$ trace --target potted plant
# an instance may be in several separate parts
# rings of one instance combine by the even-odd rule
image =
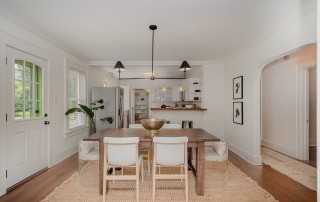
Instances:
[[[91,132],[90,134],[92,134],[96,133],[96,125],[94,115],[95,117],[95,111],[97,111],[99,109],[104,109],[103,100],[104,99],[100,99],[96,101],[94,101],[90,103],[91,107],[81,104],[78,104],[79,107],[75,107],[68,109],[65,115],[68,115],[75,112],[81,112],[85,114],[89,119],[90,120]],[[112,117],[106,117],[106,118],[99,119],[105,123],[106,122],[107,122],[112,125],[113,119]]]

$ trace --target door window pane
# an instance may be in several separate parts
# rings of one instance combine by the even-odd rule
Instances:
[[[14,83],[14,89],[15,93],[14,93],[16,101],[17,100],[19,99],[19,100],[23,99],[24,95],[23,94],[24,90],[23,92],[23,82],[18,80],[15,80]]]
[[[23,108],[24,110],[23,106],[23,102],[16,102],[15,105],[15,118],[16,120],[20,120],[23,119],[23,115],[24,111]]]
[[[42,102],[43,98],[42,97],[42,68],[29,61],[19,60],[15,60],[14,75],[15,80],[14,81],[14,86],[15,110],[14,112],[15,116],[15,120],[20,120],[33,118],[42,117],[42,106],[43,108]]]

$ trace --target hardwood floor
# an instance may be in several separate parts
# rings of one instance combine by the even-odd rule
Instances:
[[[75,172],[78,171],[78,155],[74,154],[62,162],[38,175],[15,188],[11,190],[5,195],[0,198],[0,202],[4,201],[13,202],[34,202],[39,201],[43,199],[58,186],[67,179]]]
[[[243,172],[254,180],[263,188],[273,195],[278,201],[316,201],[316,193],[282,174],[265,165],[259,166],[254,166],[249,163],[230,151],[229,152],[229,161],[239,168]],[[75,172],[78,170],[78,164],[77,153],[57,165],[47,170],[12,190],[0,198],[0,202],[7,201],[19,201],[33,202],[41,200]]]
[[[313,201],[317,201],[316,196],[316,192],[300,184],[288,177],[279,172],[264,164],[261,166],[256,166],[252,165],[235,154],[230,151],[229,154],[229,161],[237,167],[243,172],[254,180],[263,188],[273,195],[277,200],[282,201],[295,201],[299,202],[306,201],[310,202]]]

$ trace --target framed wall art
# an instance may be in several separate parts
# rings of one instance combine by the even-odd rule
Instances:
[[[233,81],[233,99],[243,99],[243,76],[241,76],[234,78]]]
[[[243,125],[243,102],[233,102],[233,123],[234,123],[238,124]]]

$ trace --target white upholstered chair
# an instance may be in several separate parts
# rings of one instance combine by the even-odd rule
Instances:
[[[185,191],[186,201],[188,201],[188,166],[187,164],[188,160],[187,149],[188,137],[154,137],[153,140],[154,145],[153,160],[153,201],[155,200],[155,196],[156,182],[157,179],[178,179],[185,180]],[[165,166],[166,167],[178,167],[183,168],[184,172],[175,174],[166,174],[156,173],[156,168],[160,166],[161,167]]]
[[[164,124],[162,128],[160,129],[181,129],[182,127],[182,125],[180,124]]]
[[[78,156],[79,160],[78,163],[78,167],[79,175],[83,165],[86,161],[95,160],[99,160],[99,142],[97,141],[81,141],[83,140],[79,141],[78,150]]]
[[[143,156],[139,154],[138,148],[139,138],[137,137],[117,138],[119,137],[104,137],[104,157],[105,155],[103,166],[103,202],[105,202],[106,194],[106,180],[136,180],[136,198],[139,202],[139,174],[141,169],[142,182],[143,180]],[[116,167],[121,167],[122,169],[125,167],[135,167],[135,175],[108,175],[108,169],[112,168],[114,173]]]
[[[143,129],[143,128],[142,124],[129,124],[129,128]]]
[[[147,158],[147,164],[148,174],[150,177],[150,171],[151,167],[150,163],[151,159],[151,152],[149,148],[143,147],[139,147],[139,151],[144,153],[144,152],[147,154],[143,156]],[[144,127],[143,128],[142,124],[129,124],[129,128],[139,129],[143,129]]]

